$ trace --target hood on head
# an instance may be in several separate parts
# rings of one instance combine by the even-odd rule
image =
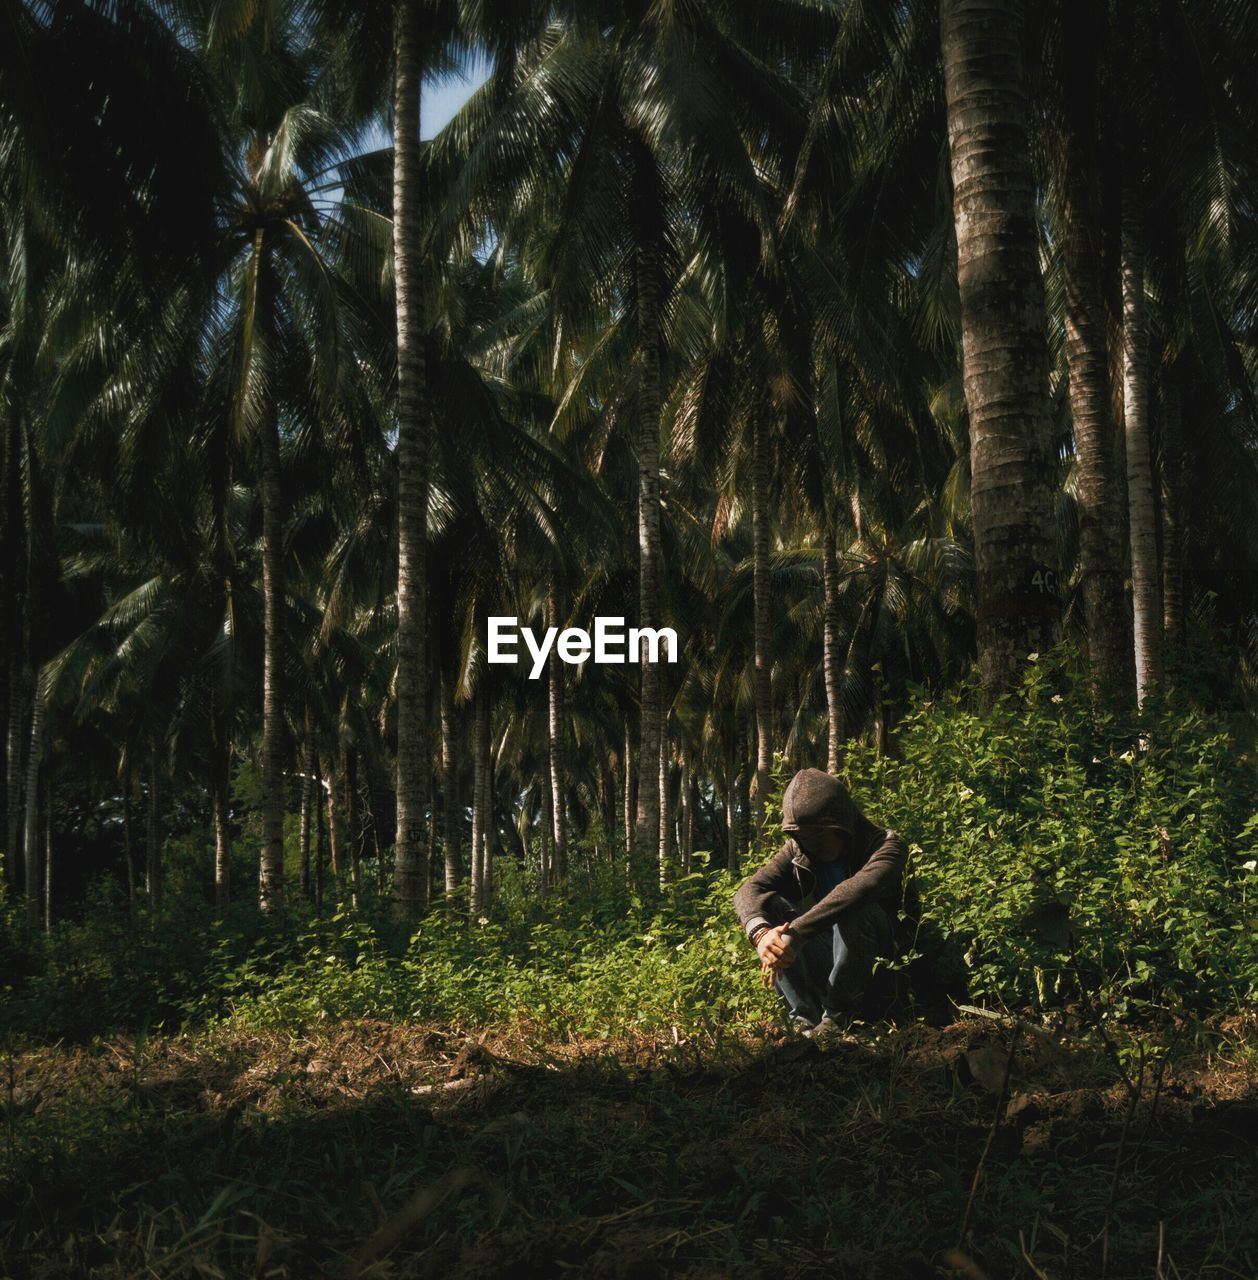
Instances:
[[[789,835],[803,827],[835,828],[852,835],[856,821],[856,809],[846,788],[838,779],[820,769],[808,768],[796,773],[786,788],[783,799],[782,831]]]

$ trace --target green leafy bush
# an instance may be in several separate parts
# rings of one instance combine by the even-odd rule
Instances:
[[[895,759],[857,748],[847,758],[848,781],[876,820],[900,829],[911,841],[910,865],[921,886],[927,920],[962,945],[975,998],[1015,1005],[1056,1005],[1088,992],[1121,1014],[1148,1002],[1236,1008],[1258,996],[1254,862],[1258,841],[1258,791],[1249,726],[1239,717],[1205,714],[1181,697],[1151,707],[1143,723],[1097,710],[1060,652],[1032,663],[1022,687],[980,713],[973,685],[933,697],[918,689],[905,719]]]

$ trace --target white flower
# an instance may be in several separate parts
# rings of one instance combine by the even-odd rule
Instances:
[[[1050,700],[1054,703],[1059,704],[1063,702],[1063,695],[1059,694],[1053,694]]]
[[[1038,661],[1039,657],[1040,656],[1038,652],[1033,652],[1027,655],[1029,661],[1033,662]]]
[[[1244,870],[1253,871],[1258,870],[1258,860],[1252,859],[1242,864]]]
[[[974,792],[967,786],[963,784],[959,784],[958,791],[960,798],[967,799],[973,796]]]

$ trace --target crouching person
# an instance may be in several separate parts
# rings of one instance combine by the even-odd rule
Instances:
[[[834,776],[817,769],[804,769],[793,777],[784,794],[782,831],[787,838],[777,853],[738,888],[733,904],[747,936],[756,947],[766,983],[771,981],[785,1003],[788,1018],[809,1037],[836,1033],[865,1008],[877,958],[892,958],[901,951],[901,929],[896,925],[902,903],[907,846],[896,832],[874,825],[857,809],[845,787]]]

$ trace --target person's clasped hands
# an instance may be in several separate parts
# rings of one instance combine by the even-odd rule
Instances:
[[[793,964],[796,957],[793,940],[787,934],[788,925],[770,926],[760,934],[755,942],[761,962],[761,980],[767,987],[772,981],[773,977],[783,972]]]

